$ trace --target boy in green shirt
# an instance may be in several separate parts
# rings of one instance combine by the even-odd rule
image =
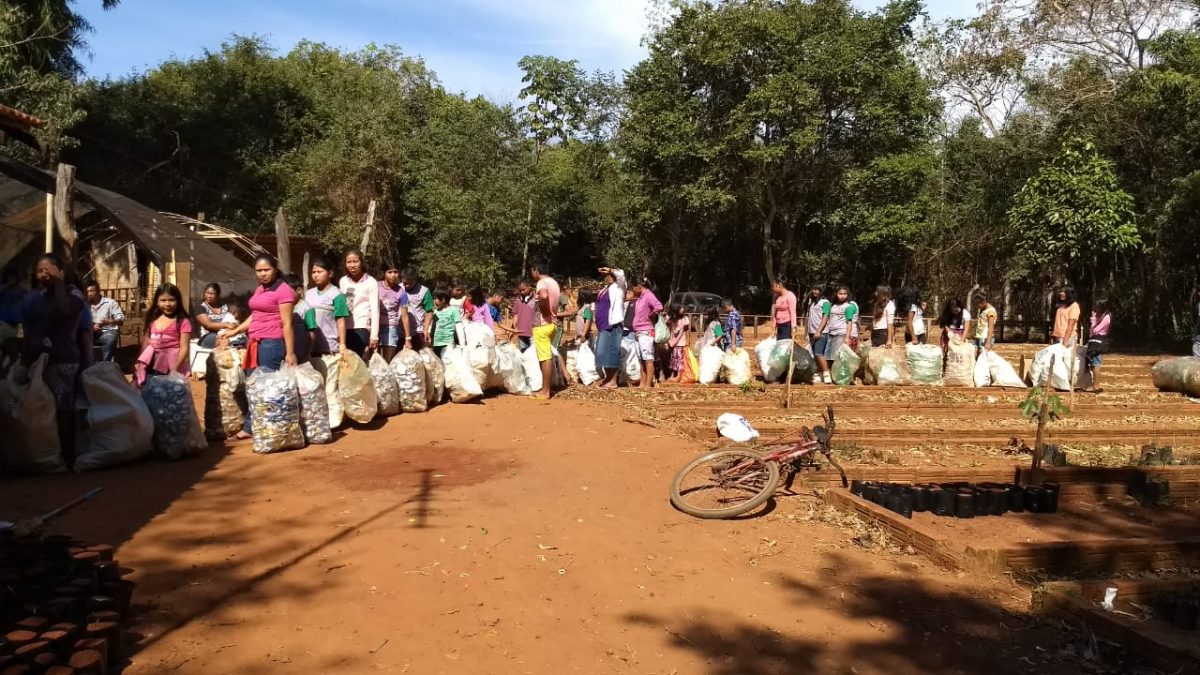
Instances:
[[[446,289],[438,289],[434,294],[433,329],[432,347],[436,355],[440,358],[445,347],[454,345],[456,336],[456,326],[462,319],[462,307],[450,306],[451,295]]]

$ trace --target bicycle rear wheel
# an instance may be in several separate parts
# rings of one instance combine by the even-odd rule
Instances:
[[[677,509],[695,517],[707,519],[732,518],[752,511],[767,501],[777,488],[780,478],[778,462],[764,461],[760,453],[746,449],[727,449],[708,453],[693,460],[681,469],[672,480],[670,487],[670,501]]]

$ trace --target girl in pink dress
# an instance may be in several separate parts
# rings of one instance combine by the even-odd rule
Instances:
[[[167,283],[159,287],[155,292],[156,302],[146,318],[147,333],[142,350],[135,365],[135,373],[138,385],[142,386],[149,375],[164,375],[175,372],[186,377],[190,375],[189,349],[192,330],[191,322],[184,312],[181,292],[175,285]]]

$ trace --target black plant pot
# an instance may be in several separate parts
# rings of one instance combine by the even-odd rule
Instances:
[[[990,515],[997,516],[1003,515],[1007,509],[1007,495],[1004,487],[996,487],[988,490],[989,497]]]
[[[1044,512],[1049,513],[1056,513],[1059,505],[1060,485],[1055,482],[1046,482],[1043,485],[1045,507]]]
[[[931,510],[937,516],[954,516],[955,494],[953,491],[943,489],[939,487],[930,488],[930,498],[932,502]]]
[[[955,494],[955,515],[959,518],[973,518],[975,515],[975,497],[974,493],[967,491],[960,491]]]
[[[880,489],[877,485],[864,485],[863,487],[862,498],[870,502],[877,503],[879,499]]]
[[[1007,496],[1007,505],[1008,511],[1018,513],[1025,511],[1025,504],[1026,494],[1025,490],[1022,486],[1014,485],[1010,487]]]
[[[1024,506],[1026,511],[1033,513],[1041,513],[1044,502],[1044,491],[1041,487],[1035,486],[1030,486],[1025,488],[1025,493]]]
[[[1178,598],[1175,604],[1173,620],[1172,623],[1178,628],[1185,630],[1195,630],[1197,626],[1198,615],[1200,615],[1195,598]]]
[[[897,513],[911,520],[914,508],[915,496],[913,490],[904,490],[899,497]]]
[[[932,500],[932,494],[929,487],[925,486],[918,486],[914,488],[914,498],[913,511],[918,512],[925,512],[930,511],[933,505]]]
[[[863,492],[863,482],[860,480],[852,480],[850,486],[850,490],[852,494],[857,496],[861,496]]]

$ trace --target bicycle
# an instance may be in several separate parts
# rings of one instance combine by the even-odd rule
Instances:
[[[753,511],[771,498],[782,480],[786,483],[794,473],[805,468],[819,466],[815,460],[818,453],[839,471],[843,487],[848,485],[846,473],[831,454],[830,443],[836,427],[833,407],[829,405],[823,415],[824,425],[809,429],[806,425],[799,430],[800,438],[795,443],[777,444],[791,433],[761,446],[729,448],[712,451],[689,462],[673,478],[670,487],[670,499],[673,506],[687,514],[704,519],[722,519],[735,517]]]

